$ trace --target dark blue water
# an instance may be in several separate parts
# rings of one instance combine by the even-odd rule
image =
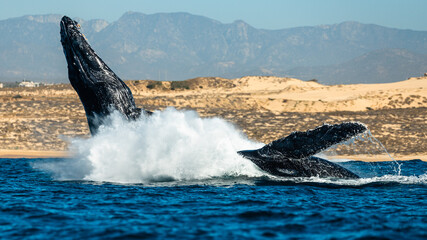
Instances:
[[[378,163],[348,162],[343,164],[360,174],[366,172],[366,178],[359,180],[317,179],[284,179],[264,177],[251,178],[242,176],[215,178],[193,181],[176,181],[142,184],[120,184],[85,181],[59,181],[54,179],[49,172],[33,168],[34,163],[60,161],[60,159],[0,159],[0,198],[1,202],[0,225],[0,239],[130,239],[134,238],[175,239],[390,239],[427,239],[427,162],[414,160],[401,163],[401,176],[396,176],[395,163]]]

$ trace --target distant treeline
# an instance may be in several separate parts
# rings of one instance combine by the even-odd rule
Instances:
[[[10,88],[19,87],[19,83],[21,82],[0,82],[0,85],[3,84],[3,87],[6,88]]]

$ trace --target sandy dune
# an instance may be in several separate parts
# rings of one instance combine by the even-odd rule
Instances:
[[[209,84],[207,79],[196,79],[188,80],[185,86],[189,88],[170,90],[170,82],[163,82],[161,86],[157,86],[153,89],[147,88],[148,81],[138,81],[129,83],[137,98],[153,98],[154,104],[163,104],[162,100],[172,97],[176,99],[186,98],[186,102],[191,106],[237,108],[251,109],[255,108],[275,112],[308,112],[359,111],[385,109],[422,107],[427,106],[427,78],[412,78],[402,82],[382,84],[370,84],[338,85],[328,86],[313,82],[289,78],[250,76],[232,80],[216,78],[210,80],[216,84]]]
[[[382,84],[364,84],[327,86],[311,81],[305,81],[289,78],[249,76],[238,79],[208,78],[198,78],[180,82],[158,82],[146,80],[126,81],[134,94],[137,104],[149,110],[163,109],[168,106],[173,106],[179,109],[194,109],[203,117],[219,116],[235,123],[251,138],[263,142],[268,142],[287,135],[293,131],[313,128],[325,122],[332,123],[347,121],[361,121],[368,125],[373,135],[381,141],[391,153],[406,159],[413,157],[426,159],[427,151],[427,77],[413,78],[401,82]],[[88,130],[84,112],[77,95],[69,84],[64,84],[35,88],[0,88],[0,150],[0,156],[55,156],[64,156],[68,139],[75,137],[88,137]]]

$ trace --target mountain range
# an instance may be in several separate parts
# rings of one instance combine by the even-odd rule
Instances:
[[[170,13],[146,14],[135,12],[127,12],[118,20],[110,23],[104,20],[85,20],[76,18],[89,42],[102,59],[123,79],[181,80],[203,76],[211,76],[234,78],[246,75],[271,75],[300,78],[306,80],[315,79],[324,84],[361,83],[377,83],[398,81],[427,72],[427,31],[405,30],[355,22],[345,22],[338,24],[290,28],[275,30],[257,29],[240,20],[227,24],[208,18],[185,13]],[[48,82],[67,82],[67,69],[60,42],[59,27],[60,15],[37,15],[0,20],[0,82],[17,81],[24,79]]]

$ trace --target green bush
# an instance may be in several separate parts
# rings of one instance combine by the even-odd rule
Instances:
[[[148,85],[147,83],[147,88],[150,89],[152,89],[157,88],[162,86],[162,83],[159,81],[149,81]]]
[[[172,90],[179,89],[188,89],[186,90],[190,89],[190,85],[188,81],[175,81],[171,82],[171,88]]]

